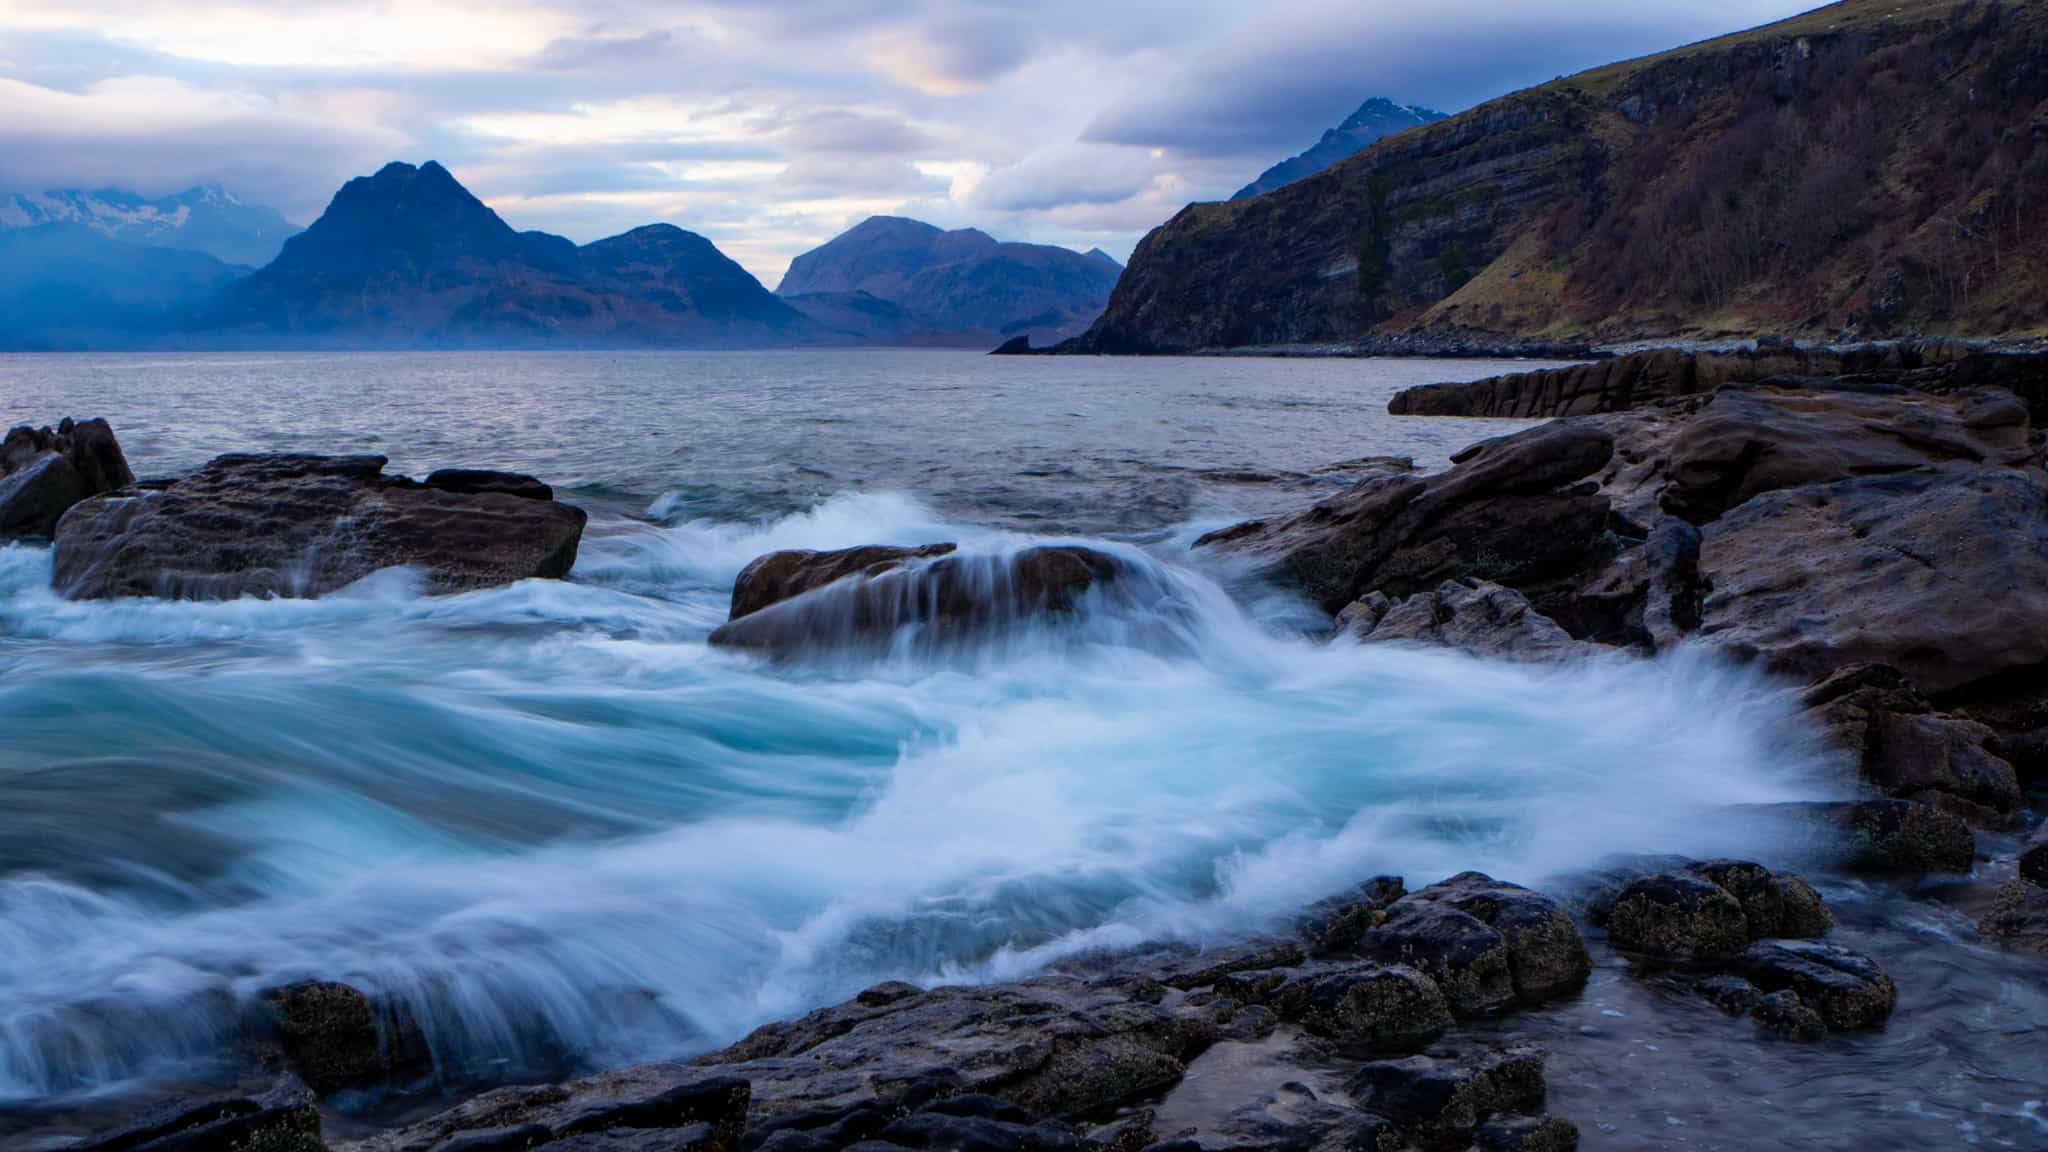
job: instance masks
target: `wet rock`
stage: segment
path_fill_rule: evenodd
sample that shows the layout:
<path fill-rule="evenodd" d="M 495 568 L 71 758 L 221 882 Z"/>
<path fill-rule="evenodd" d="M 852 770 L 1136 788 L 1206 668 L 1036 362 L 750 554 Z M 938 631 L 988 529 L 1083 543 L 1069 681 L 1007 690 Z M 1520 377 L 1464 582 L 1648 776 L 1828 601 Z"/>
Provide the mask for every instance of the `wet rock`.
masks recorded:
<path fill-rule="evenodd" d="M 1969 390 L 1945 397 L 1914 393 L 1879 394 L 1760 387 L 1722 390 L 1687 424 L 1673 446 L 1665 506 L 1701 524 L 1765 492 L 1866 476 L 1934 469 L 1953 464 L 2016 467 L 2038 461 L 2025 406 L 2009 392 Z"/>
<path fill-rule="evenodd" d="M 1700 980 L 1693 989 L 1704 998 L 1732 1015 L 1745 1015 L 1752 1011 L 1762 999 L 1762 993 L 1750 982 L 1738 976 L 1720 975 Z"/>
<path fill-rule="evenodd" d="M 905 626 L 920 626 L 942 636 L 1064 613 L 1089 590 L 1117 583 L 1130 575 L 1129 565 L 1112 554 L 1075 546 L 1042 546 L 1003 556 L 969 556 L 950 552 L 929 560 L 906 555 L 859 562 L 867 557 L 826 554 L 840 559 L 787 561 L 772 555 L 753 562 L 758 578 L 735 590 L 735 606 L 763 601 L 774 587 L 805 587 L 797 594 L 734 617 L 710 634 L 712 644 L 779 652 L 850 646 L 887 640 Z M 817 587 L 807 583 L 842 566 L 848 572 Z"/>
<path fill-rule="evenodd" d="M 1701 599 L 1705 591 L 1698 572 L 1700 534 L 1697 528 L 1673 516 L 1654 517 L 1644 539 L 1625 548 L 1606 569 L 1579 587 L 1545 600 L 1560 625 L 1572 635 L 1594 642 L 1655 652 L 1676 648 L 1699 624 Z"/>
<path fill-rule="evenodd" d="M 20 426 L 11 429 L 0 442 L 0 538 L 21 535 L 52 537 L 63 514 L 80 501 L 132 484 L 135 479 L 107 422 L 99 419 L 76 422 L 66 418 L 55 429 Z"/>
<path fill-rule="evenodd" d="M 1684 873 L 1659 873 L 1636 880 L 1620 892 L 1607 915 L 1610 938 L 1616 947 L 1656 958 L 1675 960 L 1729 958 L 1741 952 L 1751 939 L 1743 906 L 1733 895 L 1711 881 Z"/>
<path fill-rule="evenodd" d="M 2033 834 L 2023 847 L 2017 861 L 2017 871 L 2022 878 L 2038 886 L 2048 887 L 2048 822 L 2035 829 Z"/>
<path fill-rule="evenodd" d="M 1389 1119 L 1416 1146 L 1425 1150 L 1463 1149 L 1471 1143 L 1481 1123 L 1501 1113 L 1527 1113 L 1541 1109 L 1546 1090 L 1541 1053 L 1530 1046 L 1515 1045 L 1477 1055 L 1426 1055 L 1366 1064 L 1353 1077 L 1350 1088 L 1354 1101 L 1365 1110 Z"/>
<path fill-rule="evenodd" d="M 953 553 L 957 546 L 949 542 L 914 547 L 868 546 L 831 551 L 787 550 L 766 554 L 747 564 L 735 581 L 728 619 L 736 619 L 850 576 L 874 577 L 917 561 L 926 560 Z"/>
<path fill-rule="evenodd" d="M 1786 1039 L 1806 1042 L 1819 1039 L 1827 1032 L 1823 1017 L 1791 990 L 1785 989 L 1758 998 L 1748 1012 L 1763 1032 Z"/>
<path fill-rule="evenodd" d="M 1300 588 L 1332 614 L 1375 590 L 1397 599 L 1428 591 L 1451 579 L 1493 582 L 1525 593 L 1602 561 L 1609 502 L 1589 485 L 1575 485 L 1605 465 L 1613 450 L 1612 434 L 1599 427 L 1565 421 L 1475 445 L 1456 456 L 1452 470 L 1433 476 L 1385 475 L 1372 477 L 1298 515 L 1242 524 L 1202 537 L 1196 545 L 1249 560 L 1268 576 Z"/>
<path fill-rule="evenodd" d="M 1522 1004 L 1533 1005 L 1578 990 L 1591 972 L 1591 962 L 1581 932 L 1561 904 L 1534 891 L 1475 872 L 1464 872 L 1413 894 L 1415 900 L 1435 902 L 1472 916 L 1502 935 L 1507 947 L 1513 988 Z"/>
<path fill-rule="evenodd" d="M 438 1152 L 457 1147 L 476 1152 L 542 1146 L 556 1149 L 572 1138 L 616 1133 L 616 1145 L 588 1141 L 582 1146 L 691 1150 L 695 1152 L 739 1152 L 749 1107 L 750 1089 L 744 1078 L 669 1064 L 651 1064 L 612 1071 L 558 1085 L 505 1088 L 483 1094 L 431 1119 L 360 1141 L 336 1145 L 336 1152 Z"/>
<path fill-rule="evenodd" d="M 2048 889 L 2023 878 L 2015 878 L 1999 888 L 1990 907 L 1978 923 L 1982 935 L 2008 947 L 2048 956 Z"/>
<path fill-rule="evenodd" d="M 1534 609 L 1525 597 L 1511 589 L 1483 581 L 1467 583 L 1451 580 L 1428 592 L 1416 594 L 1398 602 L 1376 591 L 1344 608 L 1336 620 L 1342 633 L 1358 641 L 1371 643 L 1402 642 L 1455 648 L 1478 655 L 1529 661 L 1559 660 L 1588 651 L 1555 622 Z"/>
<path fill-rule="evenodd" d="M 1852 1030 L 1876 1025 L 1889 1016 L 1897 999 L 1892 980 L 1873 959 L 1843 947 L 1814 941 L 1766 940 L 1750 945 L 1736 960 L 1741 973 L 1766 994 L 1791 990 L 1833 1030 Z"/>
<path fill-rule="evenodd" d="M 1996 752 L 2000 739 L 1989 727 L 1969 719 L 1936 712 L 1898 669 L 1886 664 L 1864 662 L 1844 667 L 1806 691 L 1807 714 L 1827 732 L 1832 743 L 1855 757 L 1862 776 L 1892 795 L 1923 800 L 1985 823 L 2005 823 L 2017 808 L 2022 796 L 2015 769 Z"/>
<path fill-rule="evenodd" d="M 52 583 L 65 595 L 79 600 L 133 595 L 215 600 L 243 596 L 315 596 L 333 591 L 386 567 L 422 568 L 434 592 L 458 592 L 530 578 L 566 576 L 574 562 L 586 515 L 574 507 L 502 491 L 454 492 L 383 474 L 383 456 L 231 455 L 217 458 L 191 476 L 159 488 L 133 489 L 84 501 L 67 513 L 57 530 Z"/>
<path fill-rule="evenodd" d="M 1021 1113 L 1006 1118 L 926 1110 L 890 1124 L 880 1132 L 878 1139 L 896 1147 L 943 1152 L 1073 1152 L 1080 1147 L 1079 1133 L 1071 1126 L 1053 1121 L 1026 1122 Z"/>
<path fill-rule="evenodd" d="M 1300 946 L 1290 942 L 1275 945 L 1255 944 L 1230 947 L 1190 957 L 1186 963 L 1169 963 L 1157 971 L 1157 977 L 1165 986 L 1186 990 L 1210 986 L 1228 977 L 1246 973 L 1268 972 L 1297 966 L 1305 961 L 1306 955 Z"/>
<path fill-rule="evenodd" d="M 1743 910 L 1749 939 L 1772 937 L 1807 938 L 1822 936 L 1834 925 L 1834 918 L 1819 895 L 1803 879 L 1790 874 L 1774 873 L 1759 865 L 1745 861 L 1721 860 L 1693 864 L 1687 871 L 1718 886 L 1738 900 Z"/>
<path fill-rule="evenodd" d="M 1389 907 L 1385 924 L 1366 933 L 1359 945 L 1358 953 L 1381 963 L 1411 965 L 1428 975 L 1439 986 L 1452 1013 L 1463 1018 L 1498 1012 L 1516 1001 L 1509 946 L 1502 934 L 1474 916 L 1453 907 L 1410 896 Z"/>
<path fill-rule="evenodd" d="M 344 983 L 309 981 L 270 990 L 263 997 L 274 1021 L 285 1057 L 308 1085 L 321 1094 L 376 1085 L 423 1072 L 431 1060 L 423 1037 L 413 1020 L 394 1005 L 377 1006 L 360 990 Z"/>
<path fill-rule="evenodd" d="M 471 469 L 440 469 L 428 475 L 423 484 L 428 488 L 462 494 L 498 493 L 549 502 L 555 497 L 551 486 L 531 476 L 500 471 Z"/>
<path fill-rule="evenodd" d="M 1360 886 L 1355 897 L 1341 897 L 1321 902 L 1312 908 L 1301 926 L 1302 933 L 1320 952 L 1348 952 L 1354 950 L 1367 931 L 1386 921 L 1385 909 L 1406 894 L 1402 877 L 1380 876 Z"/>
<path fill-rule="evenodd" d="M 313 1093 L 296 1080 L 287 1079 L 263 1094 L 251 1097 L 226 1097 L 179 1105 L 113 1132 L 103 1133 L 67 1147 L 73 1152 L 276 1152 L 327 1152 L 321 1136 L 321 1119 Z"/>
<path fill-rule="evenodd" d="M 1605 358 L 1578 365 L 1511 374 L 1473 382 L 1425 385 L 1402 390 L 1389 403 L 1390 414 L 1516 418 L 1540 418 L 1616 412 L 1712 392 L 1729 382 L 1756 381 L 1788 373 L 1807 373 L 1839 367 L 1838 361 L 1794 349 L 1693 353 L 1677 349 L 1660 349 L 1626 356 Z"/>
<path fill-rule="evenodd" d="M 1418 1050 L 1437 1038 L 1452 1021 L 1446 999 L 1433 980 L 1412 967 L 1374 965 L 1301 978 L 1277 990 L 1273 999 L 1282 1017 L 1297 1021 L 1313 1033 L 1334 1040 L 1348 1049 L 1370 1052 L 1404 1052 Z"/>
<path fill-rule="evenodd" d="M 1496 1118 L 1481 1125 L 1477 1131 L 1476 1146 L 1483 1152 L 1573 1152 L 1578 1147 L 1579 1133 L 1575 1124 L 1565 1118 L 1548 1116 L 1512 1116 Z"/>
<path fill-rule="evenodd" d="M 1974 865 L 1975 835 L 1961 817 L 1928 804 L 1905 800 L 1881 800 L 1774 805 L 1774 809 L 1801 825 L 1817 843 L 1815 855 L 1857 871 L 1916 873 L 1968 873 Z"/>
<path fill-rule="evenodd" d="M 1703 603 L 1700 637 L 1737 656 L 1758 659 L 1774 671 L 1815 682 L 1855 663 L 1881 662 L 1897 668 L 1920 691 L 1937 697 L 2048 661 L 2048 567 L 2048 475 L 2029 469 L 1976 469 L 1866 477 L 1764 493 L 1730 512 L 1703 530 L 1700 568 L 1713 589 Z"/>

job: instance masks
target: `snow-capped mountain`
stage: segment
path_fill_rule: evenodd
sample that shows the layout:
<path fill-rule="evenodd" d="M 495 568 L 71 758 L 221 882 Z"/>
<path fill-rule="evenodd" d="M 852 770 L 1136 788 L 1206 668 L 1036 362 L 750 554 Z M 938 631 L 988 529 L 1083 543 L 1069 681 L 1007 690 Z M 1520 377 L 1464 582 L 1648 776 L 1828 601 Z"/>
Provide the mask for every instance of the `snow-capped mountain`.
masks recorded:
<path fill-rule="evenodd" d="M 299 230 L 271 207 L 246 204 L 219 186 L 202 186 L 164 197 L 150 198 L 119 189 L 57 190 L 35 193 L 0 194 L 0 229 L 26 228 L 55 223 L 84 225 L 112 239 L 149 246 L 180 248 L 204 252 L 228 263 L 260 267 L 275 258 L 285 239 Z"/>

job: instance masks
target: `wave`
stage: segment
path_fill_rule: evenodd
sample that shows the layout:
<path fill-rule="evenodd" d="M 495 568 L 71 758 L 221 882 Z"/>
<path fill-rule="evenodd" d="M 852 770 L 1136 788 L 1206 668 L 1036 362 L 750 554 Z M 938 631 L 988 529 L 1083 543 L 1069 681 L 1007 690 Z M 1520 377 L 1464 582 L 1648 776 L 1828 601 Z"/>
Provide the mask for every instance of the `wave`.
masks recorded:
<path fill-rule="evenodd" d="M 965 653 L 784 665 L 706 647 L 740 566 L 770 548 L 954 541 L 973 553 L 1016 548 L 1027 538 L 950 523 L 901 495 L 848 495 L 772 523 L 595 524 L 574 579 L 431 599 L 397 572 L 320 601 L 68 604 L 48 594 L 45 552 L 0 549 L 0 763 L 0 958 L 0 1097 L 36 1099 L 205 1070 L 262 989 L 302 978 L 342 979 L 412 1007 L 445 1078 L 496 1077 L 698 1052 L 886 978 L 934 983 L 1014 976 L 1079 950 L 1165 939 L 1211 942 L 1278 924 L 1305 904 L 1378 872 L 1425 882 L 1467 867 L 1534 884 L 1631 852 L 1770 854 L 1773 831 L 1726 808 L 1832 795 L 1832 778 L 1772 682 L 1696 653 L 1540 667 L 1490 663 L 1446 652 L 1322 643 L 1250 613 L 1175 549 L 1091 541 L 1144 568 L 1171 602 L 1093 602 L 1070 627 L 1020 626 Z"/>

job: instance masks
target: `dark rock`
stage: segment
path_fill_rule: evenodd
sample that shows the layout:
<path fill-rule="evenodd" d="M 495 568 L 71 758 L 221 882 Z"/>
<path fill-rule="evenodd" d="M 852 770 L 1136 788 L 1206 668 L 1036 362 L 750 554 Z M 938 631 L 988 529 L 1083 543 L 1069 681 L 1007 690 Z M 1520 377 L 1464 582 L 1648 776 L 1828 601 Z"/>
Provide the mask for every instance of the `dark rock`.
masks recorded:
<path fill-rule="evenodd" d="M 1465 872 L 1415 893 L 1412 899 L 1437 903 L 1473 916 L 1500 934 L 1507 946 L 1514 992 L 1524 1005 L 1534 1005 L 1577 990 L 1591 973 L 1591 962 L 1581 932 L 1561 904 L 1531 890 L 1475 872 Z"/>
<path fill-rule="evenodd" d="M 1978 922 L 1981 935 L 2010 947 L 2048 956 L 2048 888 L 2017 877 L 1998 888 L 1990 907 Z"/>
<path fill-rule="evenodd" d="M 1243 973 L 1264 972 L 1292 967 L 1303 963 L 1307 956 L 1298 945 L 1286 943 L 1272 946 L 1252 945 L 1221 950 L 1217 953 L 1205 952 L 1192 959 L 1185 969 L 1160 972 L 1158 977 L 1165 986 L 1186 990 L 1209 986 L 1225 978 Z"/>
<path fill-rule="evenodd" d="M 1404 1052 L 1417 1050 L 1439 1037 L 1452 1020 L 1443 994 L 1430 978 L 1411 967 L 1375 965 L 1302 978 L 1278 989 L 1273 999 L 1281 1014 L 1318 1035 L 1327 1037 L 1350 1049 L 1367 1052 Z"/>
<path fill-rule="evenodd" d="M 414 1021 L 396 1005 L 376 1005 L 362 992 L 344 983 L 309 981 L 269 990 L 263 998 L 273 1017 L 285 1057 L 308 1085 L 321 1094 L 376 1085 L 424 1071 L 431 1060 L 424 1038 Z"/>
<path fill-rule="evenodd" d="M 1829 829 L 1849 867 L 1860 871 L 1967 873 L 1974 867 L 1975 836 L 1963 818 L 1926 804 L 1904 800 L 1875 800 L 1797 806 L 1803 818 L 1821 822 Z"/>
<path fill-rule="evenodd" d="M 1459 1017 L 1481 1016 L 1504 1009 L 1516 1000 L 1509 946 L 1504 936 L 1477 917 L 1449 906 L 1410 896 L 1389 907 L 1385 924 L 1365 934 L 1358 948 L 1360 954 L 1381 963 L 1411 965 L 1431 977 L 1441 990 L 1452 1012 Z"/>
<path fill-rule="evenodd" d="M 1687 871 L 1720 887 L 1741 902 L 1750 939 L 1773 937 L 1807 938 L 1825 935 L 1835 921 L 1820 897 L 1802 878 L 1785 873 L 1774 873 L 1759 865 L 1743 861 L 1719 860 L 1691 865 Z"/>
<path fill-rule="evenodd" d="M 929 1110 L 896 1121 L 882 1130 L 878 1139 L 898 1147 L 944 1152 L 1072 1152 L 1080 1147 L 1079 1134 L 1072 1126 L 1051 1121 L 1033 1123 L 976 1116 L 965 1116 Z"/>
<path fill-rule="evenodd" d="M 1381 876 L 1361 885 L 1355 898 L 1341 897 L 1324 901 L 1311 908 L 1301 927 L 1303 933 L 1320 952 L 1349 952 L 1355 949 L 1367 931 L 1386 921 L 1385 909 L 1405 895 L 1404 883 L 1401 877 Z"/>
<path fill-rule="evenodd" d="M 1675 960 L 1728 958 L 1740 953 L 1751 939 L 1742 904 L 1731 894 L 1709 880 L 1682 873 L 1660 873 L 1634 881 L 1617 896 L 1607 917 L 1610 938 L 1617 948 L 1658 958 Z"/>
<path fill-rule="evenodd" d="M 573 565 L 586 516 L 579 508 L 495 491 L 467 494 L 434 489 L 382 474 L 384 457 L 259 456 L 231 455 L 217 458 L 190 477 L 155 490 L 138 489 L 86 501 L 67 513 L 57 532 L 53 580 L 59 591 L 75 600 L 135 595 L 215 600 L 240 596 L 314 596 L 336 590 L 377 570 L 400 565 L 423 568 L 435 592 L 459 592 L 534 577 L 565 577 Z"/>
<path fill-rule="evenodd" d="M 1809 1041 L 1820 1039 L 1826 1032 L 1826 1026 L 1821 1016 L 1789 988 L 1761 996 L 1749 1011 L 1759 1028 L 1768 1033 L 1790 1040 Z"/>
<path fill-rule="evenodd" d="M 914 563 L 906 555 L 861 564 L 859 556 L 795 561 L 796 571 L 785 578 L 797 585 L 815 577 L 806 574 L 844 568 L 851 574 L 733 618 L 710 634 L 711 644 L 783 652 L 812 648 L 848 647 L 888 640 L 902 627 L 920 626 L 937 639 L 1067 612 L 1084 593 L 1126 580 L 1132 573 L 1127 563 L 1110 554 L 1076 546 L 1041 546 L 1002 556 L 970 556 L 953 553 Z M 754 563 L 772 574 L 786 571 L 773 554 Z M 762 596 L 749 592 L 748 602 L 757 602 Z"/>
<path fill-rule="evenodd" d="M 1484 581 L 1465 583 L 1450 579 L 1429 592 L 1419 593 L 1398 602 L 1376 591 L 1344 608 L 1336 619 L 1341 632 L 1359 641 L 1373 643 L 1402 642 L 1451 647 L 1478 655 L 1530 661 L 1558 660 L 1588 651 L 1555 622 L 1534 609 L 1520 592 Z"/>
<path fill-rule="evenodd" d="M 1762 993 L 1750 982 L 1738 976 L 1720 975 L 1700 980 L 1693 989 L 1703 997 L 1732 1015 L 1746 1015 L 1762 1000 Z"/>
<path fill-rule="evenodd" d="M 498 471 L 467 469 L 441 469 L 430 474 L 423 483 L 427 488 L 464 494 L 494 492 L 542 501 L 550 501 L 554 499 L 553 488 L 533 477 L 521 474 Z"/>
<path fill-rule="evenodd" d="M 109 426 L 102 418 L 77 422 L 65 418 L 56 428 L 13 427 L 0 442 L 0 537 L 19 535 L 52 537 L 64 513 L 82 500 L 132 484 L 135 479 Z"/>
<path fill-rule="evenodd" d="M 289 1078 L 260 1096 L 219 1098 L 194 1104 L 181 1104 L 132 1125 L 67 1146 L 73 1152 L 327 1152 L 321 1137 L 321 1118 L 313 1094 L 302 1084 Z"/>
<path fill-rule="evenodd" d="M 1454 457 L 1456 468 L 1427 478 L 1404 475 L 1376 475 L 1298 515 L 1242 524 L 1202 537 L 1196 545 L 1253 561 L 1265 574 L 1297 586 L 1333 614 L 1375 590 L 1397 598 L 1431 590 L 1450 579 L 1494 582 L 1526 593 L 1601 561 L 1609 502 L 1589 486 L 1572 485 L 1598 471 L 1613 453 L 1613 435 L 1598 427 L 1564 421 L 1475 445 Z"/>
<path fill-rule="evenodd" d="M 1685 397 L 1711 393 L 1729 383 L 1760 380 L 1792 372 L 1806 373 L 1839 365 L 1795 350 L 1712 353 L 1691 353 L 1676 349 L 1661 349 L 1587 363 L 1499 376 L 1466 383 L 1433 384 L 1409 388 L 1397 393 L 1387 408 L 1392 415 L 1512 418 L 1547 418 L 1621 412 Z"/>
<path fill-rule="evenodd" d="M 612 1071 L 558 1085 L 504 1088 L 483 1094 L 431 1119 L 339 1147 L 340 1152 L 441 1152 L 457 1140 L 472 1140 L 476 1150 L 560 1146 L 571 1138 L 619 1133 L 619 1147 L 634 1149 L 689 1149 L 693 1152 L 738 1152 L 746 1125 L 751 1090 L 745 1078 L 671 1064 L 650 1064 Z M 586 1141 L 583 1146 L 594 1148 L 614 1146 Z"/>
<path fill-rule="evenodd" d="M 2021 791 L 2015 769 L 1998 754 L 1999 738 L 1991 728 L 1967 718 L 1936 712 L 1899 670 L 1883 663 L 1856 663 L 1840 669 L 1806 691 L 1807 714 L 1826 731 L 1832 743 L 1855 757 L 1861 775 L 1892 795 L 1925 800 L 1986 823 L 2007 823 L 2020 803 Z"/>
<path fill-rule="evenodd" d="M 793 598 L 851 576 L 875 577 L 913 562 L 951 554 L 957 546 L 948 542 L 917 547 L 868 546 L 832 551 L 787 550 L 766 554 L 749 563 L 736 578 L 728 618 L 733 621 L 785 600 Z"/>
<path fill-rule="evenodd" d="M 1010 356 L 1029 355 L 1033 353 L 1030 337 L 1026 334 L 1009 339 L 991 351 L 989 355 Z"/>
<path fill-rule="evenodd" d="M 1526 1046 L 1512 1046 L 1473 1057 L 1421 1056 L 1365 1064 L 1350 1083 L 1353 1098 L 1361 1108 L 1391 1120 L 1415 1145 L 1425 1150 L 1463 1149 L 1470 1144 L 1480 1123 L 1498 1114 L 1530 1112 L 1540 1109 L 1546 1093 L 1541 1052 Z"/>
<path fill-rule="evenodd" d="M 1743 975 L 1766 993 L 1790 990 L 1816 1011 L 1830 1029 L 1847 1030 L 1873 1026 L 1889 1016 L 1896 1002 L 1896 992 L 1892 981 L 1873 960 L 1846 948 L 1814 941 L 1764 940 L 1748 946 L 1736 961 Z"/>
<path fill-rule="evenodd" d="M 2018 872 L 2021 877 L 2037 886 L 2048 887 L 2048 822 L 2035 829 L 2033 834 L 2023 847 L 2017 861 Z"/>
<path fill-rule="evenodd" d="M 1576 1125 L 1563 1117 L 1541 1116 L 1511 1116 L 1492 1119 L 1478 1128 L 1476 1143 L 1481 1152 L 1573 1152 L 1578 1148 L 1579 1134 Z"/>

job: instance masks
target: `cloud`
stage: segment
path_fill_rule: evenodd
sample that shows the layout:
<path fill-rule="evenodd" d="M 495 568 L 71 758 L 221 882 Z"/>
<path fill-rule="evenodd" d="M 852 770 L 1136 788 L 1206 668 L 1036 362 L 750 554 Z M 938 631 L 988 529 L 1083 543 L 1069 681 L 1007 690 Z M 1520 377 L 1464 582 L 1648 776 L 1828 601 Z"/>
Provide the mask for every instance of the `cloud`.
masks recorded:
<path fill-rule="evenodd" d="M 1156 174 L 1156 162 L 1144 153 L 1125 148 L 1097 144 L 1079 143 L 1038 152 L 1018 163 L 992 171 L 980 181 L 973 194 L 973 205 L 1005 212 L 1043 211 L 1065 205 L 1097 205 L 1115 203 L 1135 197 L 1151 184 Z"/>
<path fill-rule="evenodd" d="M 976 13 L 943 17 L 921 26 L 906 28 L 877 37 L 869 56 L 895 79 L 927 93 L 950 95 L 978 90 L 1022 67 L 1038 39 L 1034 26 L 1022 17 L 991 13 Z"/>

